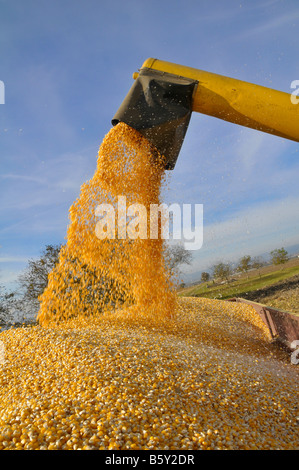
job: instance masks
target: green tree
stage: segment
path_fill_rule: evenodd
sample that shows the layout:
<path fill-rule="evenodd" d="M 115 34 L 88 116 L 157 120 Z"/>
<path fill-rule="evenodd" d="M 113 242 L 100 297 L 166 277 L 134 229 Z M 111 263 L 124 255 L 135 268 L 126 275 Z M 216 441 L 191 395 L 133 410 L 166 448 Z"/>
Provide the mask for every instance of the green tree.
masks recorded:
<path fill-rule="evenodd" d="M 249 255 L 245 255 L 247 256 L 243 256 L 240 260 L 237 269 L 237 271 L 242 273 L 246 273 L 250 270 L 252 266 L 251 261 L 251 256 Z"/>
<path fill-rule="evenodd" d="M 210 274 L 207 272 L 202 272 L 201 277 L 201 281 L 203 282 L 207 282 L 210 278 Z"/>
<path fill-rule="evenodd" d="M 217 279 L 224 280 L 228 280 L 228 279 L 232 272 L 230 265 L 222 262 L 219 263 L 213 266 L 213 277 Z"/>
<path fill-rule="evenodd" d="M 288 260 L 289 259 L 287 251 L 282 247 L 283 248 L 277 249 L 276 249 L 270 252 L 272 264 L 277 265 L 281 265 L 285 264 Z"/>

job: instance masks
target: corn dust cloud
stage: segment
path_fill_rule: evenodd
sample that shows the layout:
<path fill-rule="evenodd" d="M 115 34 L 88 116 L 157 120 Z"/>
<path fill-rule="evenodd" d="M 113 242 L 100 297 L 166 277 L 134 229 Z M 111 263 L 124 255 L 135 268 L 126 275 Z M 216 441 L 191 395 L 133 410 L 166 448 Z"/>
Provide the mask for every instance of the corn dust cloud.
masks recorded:
<path fill-rule="evenodd" d="M 150 216 L 149 212 L 151 204 L 160 204 L 160 193 L 164 178 L 164 174 L 162 158 L 153 152 L 151 145 L 141 134 L 121 122 L 110 131 L 104 139 L 99 151 L 97 167 L 93 178 L 82 186 L 80 196 L 70 208 L 70 224 L 67 234 L 67 242 L 61 251 L 59 263 L 49 276 L 48 286 L 42 295 L 38 321 L 43 326 L 80 315 L 88 316 L 130 305 L 134 305 L 139 314 L 169 315 L 174 307 L 174 293 L 171 287 L 170 276 L 165 263 L 163 241 L 159 235 L 156 239 L 150 239 Z M 131 237 L 126 236 L 125 230 L 134 222 L 126 217 L 119 206 L 119 196 L 125 198 L 126 208 L 134 204 L 141 204 L 146 210 L 146 233 L 142 233 L 143 238 L 138 238 L 138 234 L 144 225 L 131 228 Z M 96 235 L 97 218 L 96 209 L 99 204 L 108 204 L 113 207 L 115 217 L 107 230 L 107 237 L 100 239 Z"/>

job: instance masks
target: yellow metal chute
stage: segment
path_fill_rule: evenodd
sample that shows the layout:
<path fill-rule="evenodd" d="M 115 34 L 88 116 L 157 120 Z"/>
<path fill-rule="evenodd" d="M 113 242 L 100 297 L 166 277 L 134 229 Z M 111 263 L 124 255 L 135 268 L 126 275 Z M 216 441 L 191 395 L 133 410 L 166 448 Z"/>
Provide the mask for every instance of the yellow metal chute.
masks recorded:
<path fill-rule="evenodd" d="M 187 129 L 192 111 L 208 115 L 243 126 L 294 141 L 299 142 L 299 107 L 292 102 L 292 95 L 287 93 L 236 79 L 165 61 L 149 58 L 143 64 L 139 72 L 133 74 L 135 82 L 118 112 L 113 120 L 113 124 L 122 121 L 139 131 L 166 157 L 166 169 L 173 169 Z"/>

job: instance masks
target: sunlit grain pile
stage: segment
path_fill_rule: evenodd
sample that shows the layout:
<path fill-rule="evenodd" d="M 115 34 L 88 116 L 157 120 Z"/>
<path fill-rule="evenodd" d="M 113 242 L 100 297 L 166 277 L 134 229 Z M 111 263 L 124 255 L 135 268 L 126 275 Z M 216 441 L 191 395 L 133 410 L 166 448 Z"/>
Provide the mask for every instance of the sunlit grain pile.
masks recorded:
<path fill-rule="evenodd" d="M 252 310 L 243 304 L 232 304 L 221 301 L 204 299 L 180 299 L 174 318 L 165 321 L 152 317 L 133 321 L 120 312 L 92 319 L 74 319 L 55 327 L 44 328 L 40 326 L 7 330 L 0 335 L 6 349 L 5 362 L 1 367 L 0 382 L 0 449 L 272 449 L 298 449 L 298 371 L 287 357 L 281 356 L 260 330 L 247 320 Z"/>
<path fill-rule="evenodd" d="M 95 207 L 105 201 L 115 205 L 118 194 L 126 194 L 128 203 L 158 203 L 164 174 L 156 154 L 154 164 L 151 148 L 136 132 L 124 125 L 119 125 L 110 132 L 100 148 L 97 170 L 92 180 L 83 185 L 80 196 L 70 210 L 71 220 L 66 243 L 56 267 L 50 277 L 48 287 L 42 297 L 37 326 L 10 329 L 0 333 L 4 353 L 0 362 L 0 449 L 189 449 L 298 449 L 298 372 L 287 354 L 270 341 L 264 324 L 253 308 L 247 305 L 207 299 L 180 298 L 176 301 L 168 270 L 164 262 L 162 240 L 98 239 L 95 235 Z"/>

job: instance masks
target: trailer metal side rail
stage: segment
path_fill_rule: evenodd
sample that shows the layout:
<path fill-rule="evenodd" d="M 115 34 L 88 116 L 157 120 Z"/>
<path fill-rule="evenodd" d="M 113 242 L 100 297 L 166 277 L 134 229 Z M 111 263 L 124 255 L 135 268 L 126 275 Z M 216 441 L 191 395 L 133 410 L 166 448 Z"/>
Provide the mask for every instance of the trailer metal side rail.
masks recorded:
<path fill-rule="evenodd" d="M 292 341 L 299 340 L 299 315 L 297 314 L 291 313 L 248 300 L 241 298 L 235 297 L 226 300 L 228 301 L 245 303 L 252 306 L 261 317 L 264 322 L 267 326 L 271 335 L 272 339 L 276 339 L 283 343 L 286 347 L 291 348 Z"/>

